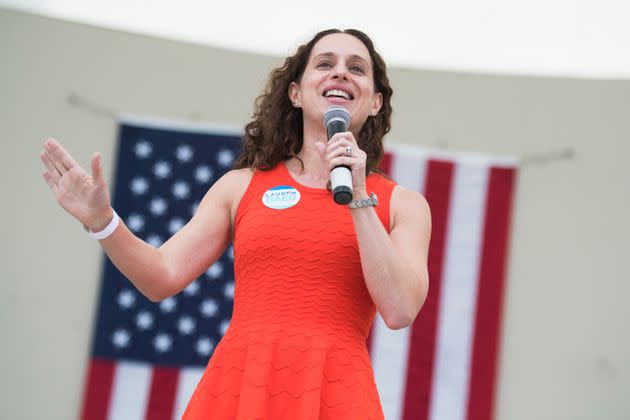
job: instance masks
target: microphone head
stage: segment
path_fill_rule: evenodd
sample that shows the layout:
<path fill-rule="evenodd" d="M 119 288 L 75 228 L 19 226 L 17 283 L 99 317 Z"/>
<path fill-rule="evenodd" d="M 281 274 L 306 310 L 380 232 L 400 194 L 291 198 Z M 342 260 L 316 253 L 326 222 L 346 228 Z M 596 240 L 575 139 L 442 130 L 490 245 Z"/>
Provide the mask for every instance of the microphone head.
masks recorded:
<path fill-rule="evenodd" d="M 324 113 L 323 118 L 323 123 L 325 127 L 328 127 L 330 123 L 337 121 L 344 123 L 346 127 L 349 127 L 351 120 L 350 116 L 348 112 L 344 107 L 340 106 L 332 106 Z"/>

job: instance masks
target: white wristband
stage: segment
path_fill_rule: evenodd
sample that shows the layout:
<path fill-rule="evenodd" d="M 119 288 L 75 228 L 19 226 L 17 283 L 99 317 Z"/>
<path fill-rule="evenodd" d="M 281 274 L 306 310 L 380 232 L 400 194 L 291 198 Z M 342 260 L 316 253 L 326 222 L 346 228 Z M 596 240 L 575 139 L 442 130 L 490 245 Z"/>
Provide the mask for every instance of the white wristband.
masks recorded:
<path fill-rule="evenodd" d="M 88 232 L 91 237 L 98 240 L 104 239 L 112 234 L 118 226 L 120 219 L 116 212 L 113 209 L 113 218 L 106 227 L 102 230 L 98 232 L 93 232 L 89 230 Z"/>

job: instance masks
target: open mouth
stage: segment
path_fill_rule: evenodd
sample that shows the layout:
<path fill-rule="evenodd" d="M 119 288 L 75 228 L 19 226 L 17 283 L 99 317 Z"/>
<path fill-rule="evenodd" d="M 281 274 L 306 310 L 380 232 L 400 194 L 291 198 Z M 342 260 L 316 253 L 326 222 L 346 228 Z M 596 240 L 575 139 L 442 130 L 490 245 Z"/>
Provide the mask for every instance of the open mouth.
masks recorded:
<path fill-rule="evenodd" d="M 349 93 L 342 90 L 336 89 L 329 89 L 331 90 L 326 90 L 323 95 L 324 97 L 328 98 L 332 97 L 336 98 L 340 98 L 348 100 L 351 100 L 355 97 Z"/>

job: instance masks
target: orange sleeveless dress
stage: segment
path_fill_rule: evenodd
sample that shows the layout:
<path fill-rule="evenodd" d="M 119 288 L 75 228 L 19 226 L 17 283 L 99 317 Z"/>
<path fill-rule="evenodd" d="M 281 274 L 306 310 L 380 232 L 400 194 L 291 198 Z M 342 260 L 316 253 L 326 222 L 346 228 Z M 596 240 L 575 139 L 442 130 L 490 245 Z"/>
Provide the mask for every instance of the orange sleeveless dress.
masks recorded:
<path fill-rule="evenodd" d="M 335 204 L 329 191 L 303 186 L 293 179 L 283 162 L 268 171 L 256 171 L 239 205 L 235 221 L 234 255 L 235 273 L 234 309 L 231 323 L 215 350 L 183 416 L 185 420 L 228 419 L 251 420 L 384 419 L 366 344 L 366 340 L 376 309 L 364 282 L 357 243 L 350 211 L 347 207 Z M 377 174 L 370 174 L 367 179 L 367 191 L 377 193 L 379 204 L 375 209 L 385 229 L 389 232 L 389 202 L 395 183 Z M 274 200 L 274 192 L 290 194 L 288 208 L 282 208 L 284 195 Z"/>

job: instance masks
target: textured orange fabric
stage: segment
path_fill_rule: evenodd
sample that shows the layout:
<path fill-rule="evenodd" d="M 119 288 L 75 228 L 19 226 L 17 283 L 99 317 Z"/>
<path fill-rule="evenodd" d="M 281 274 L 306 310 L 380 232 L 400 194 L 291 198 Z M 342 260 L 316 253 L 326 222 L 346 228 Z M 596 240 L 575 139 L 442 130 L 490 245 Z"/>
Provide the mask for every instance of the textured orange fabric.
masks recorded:
<path fill-rule="evenodd" d="M 271 420 L 362 419 L 384 419 L 365 340 L 375 314 L 375 306 L 365 285 L 350 209 L 333 203 L 330 191 L 303 186 L 294 180 L 282 162 L 270 171 L 256 171 L 240 203 L 235 222 L 235 291 L 233 316 L 227 331 L 215 350 L 183 416 L 187 420 L 216 419 Z M 394 182 L 372 173 L 367 180 L 367 192 L 375 192 L 380 200 L 376 210 L 385 229 L 389 232 L 389 204 Z M 300 201 L 292 207 L 280 210 L 266 207 L 262 199 L 265 192 L 276 186 L 291 186 L 300 192 Z"/>

